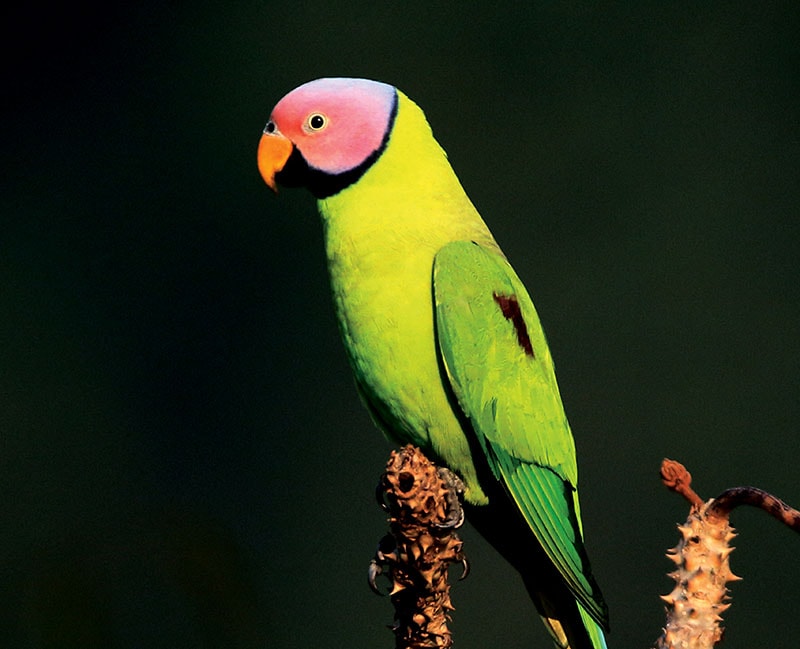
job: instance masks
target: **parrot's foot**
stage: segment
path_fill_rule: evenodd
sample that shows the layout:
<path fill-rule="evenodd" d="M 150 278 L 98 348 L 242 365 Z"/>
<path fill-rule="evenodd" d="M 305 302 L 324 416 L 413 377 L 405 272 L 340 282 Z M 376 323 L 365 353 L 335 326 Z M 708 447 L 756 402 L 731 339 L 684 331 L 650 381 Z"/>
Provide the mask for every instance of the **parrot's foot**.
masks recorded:
<path fill-rule="evenodd" d="M 442 529 L 457 529 L 463 525 L 465 518 L 464 508 L 461 503 L 461 498 L 465 490 L 464 483 L 456 474 L 445 467 L 438 467 L 438 473 L 440 477 L 447 489 L 445 497 L 447 504 L 447 515 L 443 522 L 439 523 L 434 523 L 436 527 Z M 465 577 L 469 569 L 465 565 L 465 572 L 463 577 Z"/>

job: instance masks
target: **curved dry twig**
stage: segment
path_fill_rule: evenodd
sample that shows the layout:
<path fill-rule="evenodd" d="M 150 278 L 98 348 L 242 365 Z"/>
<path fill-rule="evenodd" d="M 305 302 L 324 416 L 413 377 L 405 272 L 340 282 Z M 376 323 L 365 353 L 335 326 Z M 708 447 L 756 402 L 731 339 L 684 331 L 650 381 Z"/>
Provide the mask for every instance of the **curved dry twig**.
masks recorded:
<path fill-rule="evenodd" d="M 800 512 L 780 499 L 765 491 L 754 487 L 746 486 L 728 489 L 714 499 L 710 505 L 707 512 L 709 516 L 728 517 L 731 511 L 738 506 L 747 505 L 761 509 L 796 532 L 800 533 Z"/>

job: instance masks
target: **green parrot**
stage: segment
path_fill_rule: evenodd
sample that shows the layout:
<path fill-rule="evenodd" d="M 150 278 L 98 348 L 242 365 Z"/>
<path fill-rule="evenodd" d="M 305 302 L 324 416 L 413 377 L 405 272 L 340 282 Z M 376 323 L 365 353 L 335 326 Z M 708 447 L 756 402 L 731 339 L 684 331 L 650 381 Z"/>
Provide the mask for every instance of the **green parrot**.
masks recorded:
<path fill-rule="evenodd" d="M 551 354 L 531 298 L 459 182 L 420 108 L 401 91 L 385 83 L 362 79 L 326 78 L 303 84 L 278 101 L 266 125 L 258 147 L 258 168 L 268 186 L 306 186 L 318 200 L 333 298 L 341 334 L 359 391 L 376 424 L 397 444 L 412 443 L 463 480 L 466 517 L 519 572 L 557 648 L 600 649 L 606 647 L 603 631 L 608 629 L 606 604 L 592 575 L 584 545 L 577 489 L 577 467 L 574 443 L 557 386 Z"/>

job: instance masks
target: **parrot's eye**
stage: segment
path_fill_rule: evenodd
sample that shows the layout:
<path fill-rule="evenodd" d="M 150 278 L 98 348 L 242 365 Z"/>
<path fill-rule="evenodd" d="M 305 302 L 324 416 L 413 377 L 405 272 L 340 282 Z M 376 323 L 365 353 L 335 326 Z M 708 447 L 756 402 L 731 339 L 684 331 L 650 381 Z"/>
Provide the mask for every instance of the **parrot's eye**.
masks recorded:
<path fill-rule="evenodd" d="M 327 126 L 328 120 L 326 116 L 322 114 L 318 113 L 312 113 L 306 121 L 307 130 L 312 131 L 319 131 Z"/>
<path fill-rule="evenodd" d="M 272 121 L 268 121 L 264 129 L 264 133 L 272 133 L 276 130 L 276 126 L 274 122 Z"/>

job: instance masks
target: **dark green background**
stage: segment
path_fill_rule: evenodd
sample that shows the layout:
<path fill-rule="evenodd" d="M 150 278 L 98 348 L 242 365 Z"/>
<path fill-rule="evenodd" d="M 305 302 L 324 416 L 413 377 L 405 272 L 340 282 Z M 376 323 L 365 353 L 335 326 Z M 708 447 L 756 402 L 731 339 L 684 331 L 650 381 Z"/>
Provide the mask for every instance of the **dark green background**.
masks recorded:
<path fill-rule="evenodd" d="M 578 447 L 584 517 L 590 555 L 612 611 L 611 648 L 646 648 L 660 632 L 670 564 L 664 557 L 688 508 L 660 485 L 657 470 L 664 455 L 687 463 L 704 498 L 739 484 L 754 484 L 799 504 L 800 309 L 798 200 L 800 196 L 799 11 L 795 2 L 621 3 L 445 4 L 417 2 L 296 3 L 126 3 L 124 7 L 27 8 L 6 16 L 6 53 L 0 287 L 0 633 L 9 647 L 392 647 L 390 604 L 367 591 L 365 567 L 386 525 L 371 493 L 391 447 L 373 428 L 357 399 L 335 329 L 313 199 L 299 190 L 272 196 L 257 174 L 254 150 L 272 104 L 297 84 L 323 75 L 365 76 L 394 83 L 422 105 L 463 183 L 534 296 L 547 330 Z M 734 585 L 726 647 L 796 648 L 800 631 L 800 539 L 759 512 L 740 511 L 733 569 L 746 579 Z M 548 648 L 549 643 L 514 573 L 469 529 L 464 530 L 474 575 L 454 587 L 456 647 Z"/>

